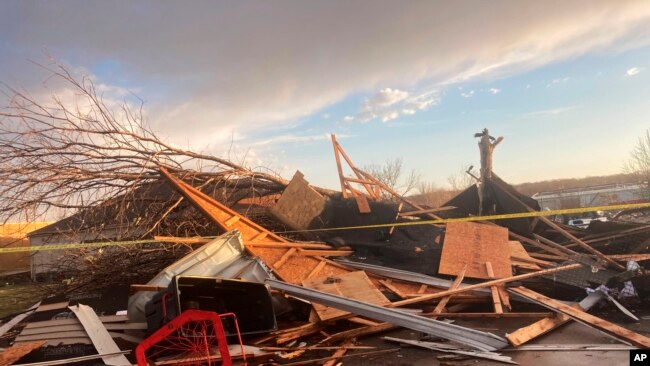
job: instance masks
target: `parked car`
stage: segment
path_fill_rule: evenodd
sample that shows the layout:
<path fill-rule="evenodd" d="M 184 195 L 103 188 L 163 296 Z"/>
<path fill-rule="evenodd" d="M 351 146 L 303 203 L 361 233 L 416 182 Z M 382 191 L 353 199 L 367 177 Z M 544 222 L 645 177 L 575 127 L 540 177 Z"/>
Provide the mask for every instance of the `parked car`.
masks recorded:
<path fill-rule="evenodd" d="M 608 221 L 607 217 L 599 217 L 597 218 L 585 218 L 573 219 L 568 221 L 568 225 L 577 227 L 582 228 L 587 228 L 591 222 L 596 220 L 601 221 Z"/>

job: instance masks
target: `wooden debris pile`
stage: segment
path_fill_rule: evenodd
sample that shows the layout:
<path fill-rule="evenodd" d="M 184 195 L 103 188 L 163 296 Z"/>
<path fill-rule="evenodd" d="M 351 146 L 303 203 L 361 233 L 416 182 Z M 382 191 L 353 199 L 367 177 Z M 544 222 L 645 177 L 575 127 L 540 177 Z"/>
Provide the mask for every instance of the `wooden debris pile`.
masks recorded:
<path fill-rule="evenodd" d="M 602 332 L 628 347 L 650 348 L 650 338 L 587 312 L 605 299 L 630 318 L 640 320 L 626 308 L 623 292 L 641 290 L 634 282 L 649 277 L 642 264 L 649 259 L 647 241 L 650 236 L 650 226 L 638 224 L 622 229 L 614 223 L 604 223 L 599 232 L 567 227 L 544 216 L 524 217 L 510 216 L 500 220 L 475 219 L 471 216 L 502 215 L 540 211 L 535 202 L 515 191 L 491 171 L 491 153 L 502 139 L 491 138 L 486 130 L 479 134 L 483 165 L 478 182 L 437 210 L 425 207 L 388 190 L 398 203 L 382 204 L 379 193 L 390 188 L 356 167 L 333 137 L 333 141 L 341 178 L 343 205 L 333 208 L 331 201 L 310 188 L 300 173 L 296 175 L 270 212 L 291 229 L 305 232 L 305 241 L 287 239 L 244 216 L 161 167 L 159 172 L 180 195 L 229 237 L 237 236 L 245 252 L 231 251 L 227 260 L 211 249 L 201 252 L 201 263 L 228 267 L 245 255 L 246 259 L 240 270 L 231 272 L 227 278 L 240 279 L 253 265 L 263 269 L 262 277 L 253 280 L 266 283 L 277 303 L 284 303 L 283 311 L 277 311 L 278 329 L 266 334 L 243 337 L 244 347 L 223 348 L 223 344 L 200 343 L 199 319 L 188 319 L 190 327 L 174 336 L 179 343 L 191 343 L 192 348 L 176 349 L 168 344 L 167 352 L 143 364 L 206 364 L 210 362 L 293 365 L 346 363 L 352 357 L 386 357 L 400 348 L 371 349 L 358 343 L 362 337 L 404 327 L 423 335 L 422 339 L 383 337 L 384 341 L 435 351 L 446 362 L 468 357 L 505 363 L 517 363 L 503 351 L 524 350 L 526 344 L 572 321 Z M 50 347 L 72 342 L 91 344 L 106 364 L 130 364 L 136 361 L 134 354 L 122 355 L 148 336 L 144 331 L 146 326 L 130 306 L 128 319 L 96 315 L 91 308 L 80 306 L 70 308 L 75 318 L 29 322 L 15 340 L 14 347 Z M 531 323 L 507 334 L 453 324 L 454 319 L 531 319 Z M 171 277 L 189 269 L 182 258 L 173 273 L 167 267 L 154 282 L 130 287 L 135 293 L 165 291 Z M 336 221 L 325 211 L 338 209 L 360 217 L 359 222 L 349 222 L 348 234 L 341 233 Z M 392 267 L 390 255 L 403 237 L 412 237 L 409 255 L 400 257 L 401 265 Z M 168 238 L 164 241 L 211 245 L 201 238 Z M 339 155 L 347 162 L 357 178 L 344 178 Z M 6 331 L 25 319 L 27 315 L 0 328 Z M 376 252 L 374 265 L 363 259 Z M 424 238 L 422 246 L 413 229 Z M 170 337 L 158 341 L 173 343 Z"/>

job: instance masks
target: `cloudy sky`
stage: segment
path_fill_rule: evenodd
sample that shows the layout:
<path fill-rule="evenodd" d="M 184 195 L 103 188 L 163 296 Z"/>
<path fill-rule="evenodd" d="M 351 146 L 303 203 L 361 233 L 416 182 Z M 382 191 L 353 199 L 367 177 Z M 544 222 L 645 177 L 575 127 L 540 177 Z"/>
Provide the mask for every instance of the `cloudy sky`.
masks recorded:
<path fill-rule="evenodd" d="M 487 126 L 493 135 L 506 137 L 495 153 L 495 171 L 512 183 L 557 178 L 618 173 L 636 140 L 650 127 L 650 1 L 189 1 L 7 1 L 0 2 L 0 81 L 36 92 L 43 89 L 46 75 L 27 60 L 46 62 L 46 52 L 78 72 L 88 74 L 118 97 L 133 92 L 145 101 L 147 122 L 170 143 L 242 160 L 252 167 L 266 166 L 289 178 L 297 168 L 314 184 L 336 188 L 338 180 L 328 133 L 335 133 L 353 160 L 361 166 L 401 156 L 406 167 L 419 170 L 424 178 L 441 186 L 464 165 L 478 165 L 478 151 L 473 134 Z"/>

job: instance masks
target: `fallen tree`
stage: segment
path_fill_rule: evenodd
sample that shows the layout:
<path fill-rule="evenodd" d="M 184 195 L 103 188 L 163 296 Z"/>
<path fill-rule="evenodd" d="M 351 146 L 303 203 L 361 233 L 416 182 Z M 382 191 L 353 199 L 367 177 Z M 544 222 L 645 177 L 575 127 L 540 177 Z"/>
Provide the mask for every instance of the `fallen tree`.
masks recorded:
<path fill-rule="evenodd" d="M 42 67 L 51 73 L 51 78 L 62 83 L 73 98 L 64 98 L 56 94 L 50 94 L 49 100 L 38 99 L 18 89 L 6 86 L 4 91 L 9 103 L 0 112 L 0 221 L 21 220 L 31 221 L 41 219 L 55 210 L 64 215 L 105 204 L 156 181 L 160 178 L 158 168 L 162 166 L 198 186 L 209 187 L 224 202 L 235 202 L 244 197 L 261 195 L 280 190 L 288 183 L 276 174 L 255 171 L 217 156 L 180 149 L 166 142 L 145 124 L 142 105 L 104 99 L 92 79 L 86 76 L 76 77 L 65 67 L 57 63 Z"/>

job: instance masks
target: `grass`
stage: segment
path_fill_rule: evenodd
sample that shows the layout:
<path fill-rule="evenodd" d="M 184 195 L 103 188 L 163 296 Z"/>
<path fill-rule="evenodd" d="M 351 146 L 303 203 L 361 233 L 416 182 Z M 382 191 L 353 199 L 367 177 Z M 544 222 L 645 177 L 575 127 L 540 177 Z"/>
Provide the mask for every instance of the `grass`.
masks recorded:
<path fill-rule="evenodd" d="M 25 310 L 37 302 L 43 297 L 44 289 L 42 284 L 38 284 L 31 282 L 12 285 L 9 285 L 0 287 L 0 318 Z"/>

